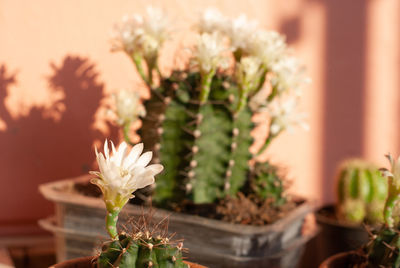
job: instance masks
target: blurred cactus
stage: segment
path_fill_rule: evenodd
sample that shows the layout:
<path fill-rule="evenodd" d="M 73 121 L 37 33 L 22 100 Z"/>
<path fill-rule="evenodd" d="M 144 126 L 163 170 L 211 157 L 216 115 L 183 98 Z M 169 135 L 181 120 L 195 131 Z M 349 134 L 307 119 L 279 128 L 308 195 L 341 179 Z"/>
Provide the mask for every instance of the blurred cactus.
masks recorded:
<path fill-rule="evenodd" d="M 142 47 L 131 44 L 128 40 L 141 40 L 137 35 L 146 34 L 147 28 L 137 24 L 130 24 L 128 32 L 120 30 L 117 40 L 121 49 L 131 57 L 137 69 L 150 89 L 151 97 L 143 103 L 147 114 L 142 117 L 142 127 L 137 131 L 148 150 L 154 151 L 154 162 L 163 164 L 165 171 L 158 176 L 157 183 L 153 200 L 159 204 L 177 203 L 185 199 L 191 199 L 195 204 L 211 203 L 229 196 L 234 196 L 246 186 L 251 185 L 254 192 L 260 199 L 272 198 L 277 206 L 285 203 L 283 183 L 270 164 L 254 164 L 257 156 L 263 153 L 272 140 L 292 125 L 303 125 L 301 116 L 295 111 L 298 103 L 299 89 L 306 81 L 302 75 L 302 67 L 290 54 L 283 37 L 277 33 L 264 31 L 256 27 L 257 23 L 242 16 L 234 20 L 226 19 L 215 10 L 211 12 L 205 12 L 201 21 L 213 22 L 213 27 L 198 25 L 199 36 L 190 61 L 191 65 L 182 70 L 174 70 L 168 77 L 164 77 L 159 70 L 156 59 L 151 66 L 142 54 Z M 253 115 L 261 112 L 267 112 L 270 116 L 266 141 L 257 153 L 251 154 L 249 149 L 253 143 L 251 133 L 257 125 L 252 120 Z M 146 75 L 144 69 L 157 70 L 159 86 L 155 85 L 151 71 Z M 281 105 L 287 97 L 291 98 L 290 104 Z M 270 92 L 262 96 L 261 90 Z M 224 41 L 229 38 L 229 45 Z"/>
<path fill-rule="evenodd" d="M 339 167 L 337 181 L 337 196 L 338 200 L 336 212 L 337 211 L 337 218 L 353 223 L 360 223 L 364 221 L 371 224 L 377 224 L 383 222 L 383 211 L 387 194 L 387 181 L 376 166 L 361 159 L 350 159 L 343 162 Z"/>
<path fill-rule="evenodd" d="M 400 159 L 395 160 L 389 155 L 387 155 L 391 165 L 391 170 L 382 169 L 384 175 L 388 180 L 388 194 L 383 212 L 384 220 L 384 224 L 379 230 L 371 232 L 370 241 L 365 245 L 364 250 L 367 256 L 367 263 L 364 267 L 389 267 L 400 268 L 400 219 L 399 206 L 398 206 L 400 199 Z"/>

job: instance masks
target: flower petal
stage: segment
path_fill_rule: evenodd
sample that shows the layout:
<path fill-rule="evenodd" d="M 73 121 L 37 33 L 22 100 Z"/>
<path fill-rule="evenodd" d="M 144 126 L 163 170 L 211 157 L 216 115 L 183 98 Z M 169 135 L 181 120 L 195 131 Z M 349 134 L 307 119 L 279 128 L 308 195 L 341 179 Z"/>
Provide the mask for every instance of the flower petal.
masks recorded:
<path fill-rule="evenodd" d="M 137 161 L 135 165 L 136 166 L 142 166 L 144 167 L 151 161 L 152 157 L 152 152 L 150 151 L 148 152 L 147 152 L 143 154 L 140 157 Z"/>

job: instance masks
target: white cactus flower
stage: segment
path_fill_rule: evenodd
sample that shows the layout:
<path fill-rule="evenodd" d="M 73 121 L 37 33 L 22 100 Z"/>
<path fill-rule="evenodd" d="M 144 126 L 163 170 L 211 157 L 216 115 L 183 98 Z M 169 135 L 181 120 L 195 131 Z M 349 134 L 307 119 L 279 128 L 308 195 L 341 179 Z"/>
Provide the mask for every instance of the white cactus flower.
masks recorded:
<path fill-rule="evenodd" d="M 226 62 L 225 57 L 221 54 L 225 51 L 225 47 L 223 41 L 219 33 L 213 32 L 212 34 L 204 33 L 198 36 L 198 38 L 195 52 L 193 53 L 192 63 L 196 64 L 199 68 L 201 73 L 206 74 L 216 70 L 220 66 L 224 66 Z"/>
<path fill-rule="evenodd" d="M 286 51 L 286 44 L 284 36 L 283 36 L 276 32 L 272 31 L 258 30 L 252 35 L 249 43 L 248 50 L 243 52 L 249 55 L 259 58 L 268 69 L 271 69 L 274 64 L 283 56 Z"/>
<path fill-rule="evenodd" d="M 222 15 L 218 9 L 212 8 L 206 8 L 201 14 L 198 22 L 196 26 L 200 33 L 212 33 L 216 31 L 220 33 L 225 33 L 227 28 L 228 20 Z"/>
<path fill-rule="evenodd" d="M 157 56 L 158 52 L 165 40 L 167 40 L 169 36 L 168 25 L 168 20 L 161 9 L 150 7 L 146 8 L 146 16 L 143 17 L 139 15 L 125 16 L 123 19 L 122 24 L 115 26 L 114 41 L 114 49 L 121 49 L 125 51 L 129 54 L 136 52 L 141 53 L 146 59 L 153 59 Z"/>
<path fill-rule="evenodd" d="M 290 56 L 286 56 L 281 58 L 277 63 L 273 65 L 272 70 L 274 75 L 271 79 L 271 85 L 280 93 L 289 90 L 293 90 L 298 95 L 300 95 L 300 91 L 302 86 L 311 82 L 310 78 L 306 77 L 304 73 L 305 73 L 305 69 L 296 58 Z"/>
<path fill-rule="evenodd" d="M 304 114 L 297 111 L 297 98 L 293 97 L 286 98 L 288 99 L 282 100 L 281 98 L 277 98 L 268 105 L 267 110 L 269 113 L 271 118 L 270 131 L 271 135 L 275 136 L 285 129 L 291 131 L 292 127 L 296 125 L 301 127 L 306 130 L 310 129 L 308 125 L 304 120 L 306 116 Z"/>
<path fill-rule="evenodd" d="M 154 176 L 163 170 L 163 166 L 159 164 L 148 165 L 152 157 L 152 152 L 147 152 L 141 155 L 143 148 L 143 144 L 141 143 L 134 146 L 129 153 L 128 149 L 128 145 L 124 142 L 121 143 L 116 151 L 113 143 L 111 141 L 111 147 L 112 151 L 110 155 L 108 145 L 107 139 L 104 144 L 104 155 L 96 150 L 96 156 L 98 165 L 100 171 L 91 171 L 90 173 L 98 177 L 90 181 L 95 184 L 101 189 L 106 206 L 108 211 L 119 210 L 125 205 L 130 198 L 135 197 L 131 194 L 138 189 L 143 188 L 155 182 Z"/>
<path fill-rule="evenodd" d="M 231 47 L 233 51 L 241 50 L 244 51 L 249 51 L 249 46 L 251 42 L 252 36 L 257 29 L 257 22 L 252 20 L 248 20 L 247 16 L 243 14 L 238 17 L 230 22 L 227 28 L 226 33 L 229 38 L 231 43 Z"/>
<path fill-rule="evenodd" d="M 117 123 L 122 126 L 128 123 L 133 122 L 137 120 L 139 116 L 144 116 L 146 113 L 144 106 L 141 104 L 140 99 L 138 93 L 131 90 L 122 89 L 118 93 L 113 95 L 115 102 L 117 119 Z"/>
<path fill-rule="evenodd" d="M 242 57 L 240 61 L 237 65 L 236 73 L 236 77 L 237 83 L 243 87 L 254 89 L 255 86 L 257 86 L 257 82 L 262 74 L 261 64 L 263 63 L 258 59 L 259 58 L 247 56 L 249 57 Z"/>

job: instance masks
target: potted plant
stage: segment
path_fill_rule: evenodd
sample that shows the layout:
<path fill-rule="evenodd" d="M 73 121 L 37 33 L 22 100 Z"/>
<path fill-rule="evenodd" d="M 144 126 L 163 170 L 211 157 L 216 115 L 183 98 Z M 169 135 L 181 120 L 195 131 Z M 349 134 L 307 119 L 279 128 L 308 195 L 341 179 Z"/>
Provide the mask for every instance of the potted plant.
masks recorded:
<path fill-rule="evenodd" d="M 339 166 L 337 171 L 336 188 L 337 203 L 334 205 L 328 205 L 320 209 L 316 214 L 316 218 L 321 230 L 314 241 L 318 246 L 318 254 L 317 263 L 319 263 L 327 257 L 340 252 L 357 249 L 368 241 L 368 234 L 363 224 L 377 226 L 383 222 L 383 211 L 387 194 L 387 180 L 384 178 L 376 165 L 362 159 L 354 158 L 344 160 Z"/>
<path fill-rule="evenodd" d="M 332 256 L 322 263 L 320 267 L 400 267 L 400 244 L 399 229 L 400 217 L 398 204 L 400 200 L 400 158 L 398 158 L 396 162 L 390 155 L 387 155 L 391 165 L 391 170 L 383 169 L 382 170 L 383 175 L 388 178 L 388 194 L 385 202 L 384 209 L 382 213 L 383 217 L 383 225 L 369 231 L 370 239 L 364 246 L 357 251 L 352 251 L 339 254 Z"/>
<path fill-rule="evenodd" d="M 161 267 L 189 268 L 189 264 L 184 262 L 182 255 L 183 243 L 180 242 L 175 245 L 168 236 L 166 228 L 160 228 L 161 222 L 151 228 L 149 218 L 144 215 L 138 220 L 133 222 L 132 227 L 133 233 L 119 232 L 117 224 L 119 214 L 128 201 L 134 197 L 133 193 L 137 190 L 154 183 L 154 176 L 163 170 L 163 166 L 159 164 L 154 164 L 148 165 L 152 157 L 152 152 L 147 152 L 141 155 L 143 146 L 139 144 L 133 147 L 129 153 L 127 144 L 123 141 L 116 149 L 111 141 L 112 150 L 110 153 L 107 139 L 104 145 L 104 154 L 96 151 L 97 160 L 100 171 L 90 172 L 97 177 L 90 181 L 99 187 L 103 195 L 106 211 L 106 229 L 109 236 L 110 240 L 104 243 L 100 255 L 67 261 L 54 266 L 55 267 L 94 267 L 101 268 L 122 267 L 120 268 Z"/>
<path fill-rule="evenodd" d="M 130 139 L 131 125 L 140 118 L 142 122 L 138 132 L 147 149 L 154 152 L 153 163 L 162 163 L 166 170 L 157 177 L 156 186 L 137 193 L 145 203 L 151 203 L 158 208 L 157 215 L 172 213 L 170 217 L 170 228 L 184 235 L 186 245 L 193 249 L 193 259 L 205 264 L 231 267 L 236 266 L 240 267 L 273 265 L 290 266 L 295 265 L 304 245 L 314 234 L 304 232 L 304 217 L 313 210 L 314 205 L 305 200 L 289 196 L 286 191 L 287 185 L 277 167 L 270 163 L 259 163 L 258 158 L 279 135 L 294 125 L 307 127 L 297 109 L 301 86 L 308 81 L 298 60 L 291 55 L 283 37 L 276 32 L 259 29 L 255 22 L 249 20 L 243 15 L 233 20 L 224 17 L 217 10 L 207 10 L 195 28 L 197 33 L 190 60 L 183 68 L 174 70 L 169 74 L 164 74 L 160 71 L 158 59 L 161 46 L 168 37 L 167 22 L 161 10 L 149 8 L 147 16 L 127 17 L 117 28 L 113 49 L 123 51 L 129 56 L 150 92 L 150 98 L 142 102 L 136 93 L 121 90 L 116 96 L 116 113 L 127 144 L 133 144 Z M 85 197 L 92 209 L 84 209 L 72 196 L 60 197 L 60 190 L 72 187 L 59 184 L 43 185 L 41 190 L 47 198 L 57 202 L 57 226 L 62 226 L 65 230 L 71 227 L 78 231 L 98 226 L 99 213 L 95 214 L 93 208 L 99 202 Z M 249 150 L 253 144 L 252 132 L 262 123 L 252 120 L 257 113 L 268 116 L 267 138 L 256 152 Z M 133 205 L 126 209 L 127 214 L 134 215 L 141 211 Z"/>

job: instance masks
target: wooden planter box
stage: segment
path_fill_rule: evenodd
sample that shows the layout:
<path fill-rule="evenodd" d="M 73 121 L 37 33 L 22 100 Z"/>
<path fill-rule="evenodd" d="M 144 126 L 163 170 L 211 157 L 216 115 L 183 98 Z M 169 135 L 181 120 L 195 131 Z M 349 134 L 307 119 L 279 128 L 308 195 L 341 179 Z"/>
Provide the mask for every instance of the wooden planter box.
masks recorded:
<path fill-rule="evenodd" d="M 314 232 L 304 236 L 302 229 L 306 215 L 313 211 L 315 205 L 305 201 L 284 218 L 272 224 L 265 226 L 252 226 L 233 224 L 197 216 L 182 214 L 155 208 L 153 219 L 157 221 L 169 216 L 169 232 L 178 234 L 173 238 L 184 239 L 184 246 L 190 250 L 190 261 L 197 262 L 210 267 L 267 267 L 295 267 L 303 251 L 305 243 L 316 234 Z M 89 255 L 93 255 L 93 249 L 99 246 L 102 240 L 107 237 L 105 229 L 105 209 L 102 199 L 89 197 L 78 194 L 73 190 L 74 183 L 88 180 L 89 176 L 83 176 L 78 178 L 44 184 L 38 187 L 45 198 L 55 203 L 56 211 L 54 221 L 44 220 L 40 222 L 43 227 L 55 233 L 57 240 L 57 257 L 58 261 Z M 129 204 L 124 207 L 120 215 L 119 223 L 123 225 L 128 218 L 139 216 L 148 209 Z"/>

